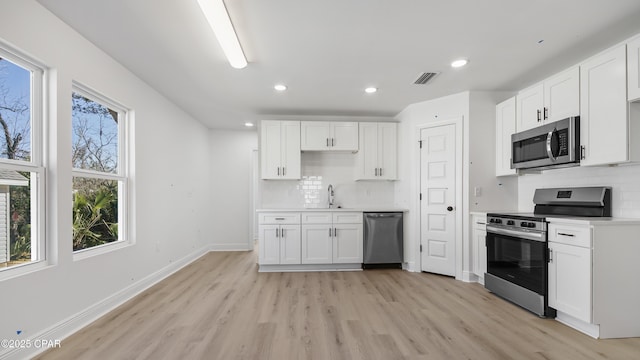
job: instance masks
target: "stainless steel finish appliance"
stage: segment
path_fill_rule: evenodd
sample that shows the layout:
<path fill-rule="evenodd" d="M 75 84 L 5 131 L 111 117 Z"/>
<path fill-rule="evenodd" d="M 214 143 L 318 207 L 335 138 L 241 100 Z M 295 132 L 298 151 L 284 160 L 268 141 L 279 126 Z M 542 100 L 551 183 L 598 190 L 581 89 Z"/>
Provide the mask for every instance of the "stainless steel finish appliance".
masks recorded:
<path fill-rule="evenodd" d="M 511 168 L 518 169 L 547 169 L 555 167 L 565 167 L 578 165 L 580 160 L 580 124 L 579 117 L 575 116 L 554 122 L 521 132 L 512 135 L 511 140 Z"/>
<path fill-rule="evenodd" d="M 364 231 L 363 268 L 384 267 L 401 267 L 403 260 L 403 212 L 364 212 Z"/>
<path fill-rule="evenodd" d="M 516 213 L 512 214 L 488 213 L 487 218 L 487 272 L 485 276 L 485 287 L 494 293 L 543 317 L 555 317 L 555 310 L 547 306 L 548 282 L 547 276 L 549 255 L 547 239 L 547 217 L 553 216 L 574 217 L 578 216 L 605 217 L 611 216 L 611 187 L 584 187 L 582 188 L 570 188 L 536 189 L 534 197 L 535 208 L 533 214 Z"/>

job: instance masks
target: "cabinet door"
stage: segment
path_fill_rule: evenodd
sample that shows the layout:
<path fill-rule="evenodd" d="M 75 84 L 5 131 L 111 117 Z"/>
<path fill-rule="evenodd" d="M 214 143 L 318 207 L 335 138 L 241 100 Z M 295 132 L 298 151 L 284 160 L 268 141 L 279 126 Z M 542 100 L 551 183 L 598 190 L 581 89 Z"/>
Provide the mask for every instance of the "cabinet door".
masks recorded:
<path fill-rule="evenodd" d="M 486 230 L 474 229 L 475 244 L 476 252 L 476 257 L 474 263 L 474 272 L 481 280 L 483 283 L 484 275 L 487 270 L 487 260 L 486 237 Z"/>
<path fill-rule="evenodd" d="M 544 122 L 551 122 L 561 120 L 568 117 L 580 115 L 580 94 L 579 67 L 575 66 L 544 81 L 544 99 L 543 118 Z"/>
<path fill-rule="evenodd" d="M 542 124 L 542 113 L 544 101 L 543 92 L 543 84 L 541 84 L 534 86 L 519 92 L 516 98 L 517 105 L 516 108 L 517 112 L 516 121 L 516 132 L 519 132 L 536 127 Z"/>
<path fill-rule="evenodd" d="M 627 53 L 628 79 L 628 101 L 634 101 L 640 99 L 640 36 L 631 40 L 627 45 Z"/>
<path fill-rule="evenodd" d="M 584 150 L 584 157 L 581 161 L 580 165 L 600 165 L 624 162 L 628 160 L 628 129 L 626 83 L 626 46 L 622 45 L 589 59 L 580 66 L 581 78 L 580 92 L 581 102 L 580 140 Z"/>
<path fill-rule="evenodd" d="M 259 225 L 259 236 L 258 240 L 259 244 L 259 264 L 280 264 L 280 234 L 279 225 Z"/>
<path fill-rule="evenodd" d="M 324 225 L 302 225 L 302 256 L 301 260 L 302 264 L 332 264 L 332 226 L 328 224 Z"/>
<path fill-rule="evenodd" d="M 358 135 L 358 131 L 359 127 L 357 122 L 331 122 L 331 134 L 332 134 L 330 142 L 331 145 L 330 150 L 351 151 L 357 151 L 359 146 Z"/>
<path fill-rule="evenodd" d="M 281 126 L 280 121 L 262 121 L 260 128 L 260 147 L 261 169 L 261 179 L 277 179 L 280 177 L 281 167 Z"/>
<path fill-rule="evenodd" d="M 378 152 L 377 148 L 378 140 L 378 123 L 366 123 L 364 122 L 359 124 L 359 137 L 360 145 L 359 150 L 356 156 L 356 180 L 376 179 L 377 175 L 378 159 L 377 161 Z"/>
<path fill-rule="evenodd" d="M 362 224 L 334 224 L 333 249 L 333 263 L 362 263 L 363 259 L 363 231 Z"/>
<path fill-rule="evenodd" d="M 301 121 L 301 150 L 306 151 L 311 151 L 326 150 L 330 149 L 332 136 L 330 130 L 331 127 L 329 122 L 315 121 Z"/>
<path fill-rule="evenodd" d="M 282 121 L 281 150 L 281 166 L 282 166 L 280 179 L 300 179 L 301 177 L 300 128 L 300 121 Z"/>
<path fill-rule="evenodd" d="M 378 130 L 377 156 L 378 162 L 378 179 L 387 180 L 395 180 L 397 172 L 397 123 L 378 123 Z"/>
<path fill-rule="evenodd" d="M 591 282 L 592 277 L 591 268 L 591 249 L 557 243 L 549 242 L 549 246 L 551 259 L 549 263 L 548 272 L 549 286 L 549 297 L 548 302 L 550 307 L 584 321 L 590 324 L 592 311 Z"/>
<path fill-rule="evenodd" d="M 511 168 L 511 135 L 516 131 L 516 98 L 512 97 L 496 106 L 496 176 L 515 175 L 517 170 Z"/>
<path fill-rule="evenodd" d="M 301 229 L 299 225 L 282 225 L 280 228 L 280 264 L 301 264 Z"/>

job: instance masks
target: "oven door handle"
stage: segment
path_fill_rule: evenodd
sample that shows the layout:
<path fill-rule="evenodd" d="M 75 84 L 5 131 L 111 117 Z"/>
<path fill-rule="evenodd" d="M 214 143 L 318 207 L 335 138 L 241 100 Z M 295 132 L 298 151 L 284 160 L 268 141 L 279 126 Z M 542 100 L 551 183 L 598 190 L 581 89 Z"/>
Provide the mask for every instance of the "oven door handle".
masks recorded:
<path fill-rule="evenodd" d="M 487 225 L 486 230 L 488 233 L 490 232 L 495 234 L 504 235 L 521 238 L 534 241 L 542 242 L 546 242 L 546 233 L 542 232 L 532 232 L 516 231 L 507 229 L 499 228 L 493 226 Z"/>

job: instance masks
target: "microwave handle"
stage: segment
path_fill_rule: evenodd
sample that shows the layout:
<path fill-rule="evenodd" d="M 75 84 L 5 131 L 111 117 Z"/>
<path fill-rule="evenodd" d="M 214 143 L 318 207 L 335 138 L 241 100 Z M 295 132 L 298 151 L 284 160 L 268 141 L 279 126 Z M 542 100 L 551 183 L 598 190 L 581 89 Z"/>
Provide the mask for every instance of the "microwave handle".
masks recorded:
<path fill-rule="evenodd" d="M 546 145 L 547 154 L 550 159 L 555 162 L 557 158 L 556 155 L 555 157 L 551 148 L 551 143 L 553 136 L 553 135 L 556 130 L 554 129 L 547 134 Z"/>

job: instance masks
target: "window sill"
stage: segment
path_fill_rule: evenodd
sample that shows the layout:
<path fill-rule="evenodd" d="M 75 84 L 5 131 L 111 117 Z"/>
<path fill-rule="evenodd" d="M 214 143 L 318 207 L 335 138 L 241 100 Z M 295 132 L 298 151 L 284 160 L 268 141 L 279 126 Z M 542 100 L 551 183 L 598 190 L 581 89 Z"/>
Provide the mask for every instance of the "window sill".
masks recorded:
<path fill-rule="evenodd" d="M 87 249 L 80 250 L 73 253 L 73 261 L 78 261 L 97 256 L 114 251 L 133 246 L 133 243 L 129 241 L 119 241 L 102 245 Z"/>
<path fill-rule="evenodd" d="M 54 265 L 50 264 L 46 261 L 37 261 L 14 266 L 0 270 L 0 282 L 22 276 L 36 272 L 46 269 L 52 268 Z"/>

